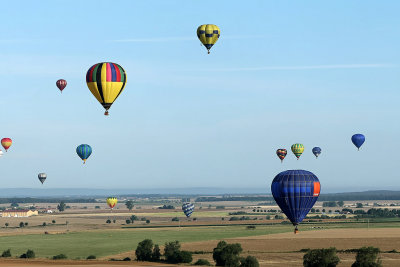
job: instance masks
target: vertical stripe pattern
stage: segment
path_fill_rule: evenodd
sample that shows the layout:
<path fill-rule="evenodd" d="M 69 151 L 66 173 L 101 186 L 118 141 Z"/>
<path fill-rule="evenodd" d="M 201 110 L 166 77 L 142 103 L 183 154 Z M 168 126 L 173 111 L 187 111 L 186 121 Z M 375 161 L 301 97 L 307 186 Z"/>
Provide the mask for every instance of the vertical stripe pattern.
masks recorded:
<path fill-rule="evenodd" d="M 88 145 L 86 144 L 82 144 L 77 147 L 76 152 L 81 159 L 85 162 L 88 159 L 92 152 L 92 148 Z"/>
<path fill-rule="evenodd" d="M 114 102 L 124 89 L 126 82 L 126 74 L 123 68 L 119 65 L 115 63 L 108 62 L 104 62 L 93 65 L 87 72 L 86 79 L 87 85 L 90 91 L 105 109 L 108 110 Z"/>
<path fill-rule="evenodd" d="M 306 216 L 317 200 L 320 193 L 320 183 L 317 177 L 311 172 L 303 170 L 288 170 L 278 174 L 274 179 L 271 185 L 272 194 L 276 202 L 283 212 L 292 223 L 295 226 L 299 224 Z"/>

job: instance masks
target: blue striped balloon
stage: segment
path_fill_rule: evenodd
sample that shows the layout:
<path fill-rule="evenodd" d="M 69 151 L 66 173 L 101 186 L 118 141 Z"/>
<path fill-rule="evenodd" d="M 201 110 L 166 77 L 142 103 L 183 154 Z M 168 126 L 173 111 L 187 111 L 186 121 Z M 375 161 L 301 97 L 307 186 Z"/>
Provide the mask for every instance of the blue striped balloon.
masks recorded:
<path fill-rule="evenodd" d="M 81 159 L 82 159 L 84 164 L 91 154 L 92 153 L 92 149 L 89 145 L 85 144 L 82 144 L 77 147 L 76 152 Z"/>
<path fill-rule="evenodd" d="M 190 203 L 184 203 L 183 202 L 182 209 L 184 213 L 187 217 L 190 217 L 194 210 L 194 204 Z"/>
<path fill-rule="evenodd" d="M 306 216 L 317 200 L 320 193 L 320 183 L 317 177 L 311 172 L 303 170 L 288 170 L 278 174 L 274 179 L 271 185 L 272 194 L 276 202 L 283 212 L 295 227 L 295 233 L 297 233 L 297 226 Z"/>

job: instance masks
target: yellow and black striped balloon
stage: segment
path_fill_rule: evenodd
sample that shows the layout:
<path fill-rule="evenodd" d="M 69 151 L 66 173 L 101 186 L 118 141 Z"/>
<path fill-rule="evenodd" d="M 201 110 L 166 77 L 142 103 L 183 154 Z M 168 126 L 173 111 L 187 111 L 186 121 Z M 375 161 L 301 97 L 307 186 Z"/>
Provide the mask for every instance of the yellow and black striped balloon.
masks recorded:
<path fill-rule="evenodd" d="M 116 99 L 120 95 L 124 88 L 126 83 L 126 74 L 124 69 L 119 65 L 115 63 L 106 62 L 93 65 L 88 71 L 86 77 L 87 86 L 91 92 L 100 103 L 106 109 L 105 115 L 108 115 L 108 110 Z"/>
<path fill-rule="evenodd" d="M 218 40 L 220 36 L 220 30 L 218 26 L 211 24 L 205 24 L 200 26 L 199 26 L 197 30 L 197 35 L 202 44 L 205 46 L 208 51 L 208 55 L 209 54 L 212 47 Z"/>

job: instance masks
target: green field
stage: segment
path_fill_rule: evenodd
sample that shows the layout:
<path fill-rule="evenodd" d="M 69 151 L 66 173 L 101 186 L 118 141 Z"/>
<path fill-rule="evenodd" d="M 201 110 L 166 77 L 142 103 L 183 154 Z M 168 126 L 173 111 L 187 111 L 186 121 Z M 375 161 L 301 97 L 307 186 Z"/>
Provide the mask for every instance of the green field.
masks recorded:
<path fill-rule="evenodd" d="M 28 249 L 33 249 L 38 257 L 51 257 L 57 254 L 64 253 L 71 259 L 80 258 L 85 258 L 89 255 L 94 255 L 100 257 L 117 254 L 135 249 L 137 244 L 144 239 L 148 238 L 161 245 L 168 241 L 178 240 L 181 242 L 187 242 L 211 240 L 239 237 L 260 235 L 285 232 L 291 232 L 294 228 L 290 225 L 276 225 L 272 226 L 257 226 L 257 229 L 251 230 L 246 229 L 246 226 L 230 226 L 177 228 L 161 228 L 153 229 L 149 228 L 100 231 L 82 232 L 48 235 L 20 235 L 0 237 L 0 251 L 10 248 L 13 256 L 22 254 Z"/>
<path fill-rule="evenodd" d="M 151 217 L 177 217 L 186 218 L 182 211 L 172 211 L 170 212 L 148 213 L 136 213 L 135 215 L 139 216 L 140 217 L 144 216 Z M 223 211 L 200 211 L 202 212 L 198 212 L 193 215 L 193 219 L 195 217 L 199 218 L 200 217 L 224 217 L 229 216 L 229 212 Z"/>

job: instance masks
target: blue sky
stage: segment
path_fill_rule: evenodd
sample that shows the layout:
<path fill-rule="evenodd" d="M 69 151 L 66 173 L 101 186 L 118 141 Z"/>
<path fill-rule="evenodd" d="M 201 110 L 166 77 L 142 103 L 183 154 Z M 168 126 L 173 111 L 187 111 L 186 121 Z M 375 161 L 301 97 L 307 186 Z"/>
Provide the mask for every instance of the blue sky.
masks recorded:
<path fill-rule="evenodd" d="M 336 1 L 332 2 L 310 1 L 306 4 L 292 1 L 193 1 L 96 1 L 28 1 L 10 2 L 2 6 L 0 46 L 1 136 L 13 138 L 14 144 L 1 160 L 2 187 L 42 187 L 37 178 L 37 172 L 47 172 L 48 179 L 43 187 L 148 188 L 201 187 L 254 187 L 269 193 L 270 183 L 276 174 L 287 169 L 304 169 L 312 171 L 320 178 L 322 190 L 333 191 L 368 189 L 400 189 L 396 149 L 400 147 L 399 100 L 400 32 L 399 1 Z M 103 61 L 117 62 L 126 69 L 128 81 L 124 91 L 111 108 L 109 117 L 103 116 L 103 109 L 86 87 L 85 74 L 90 65 Z M 196 26 L 207 23 L 219 25 L 222 36 L 208 56 L 196 36 Z M 277 148 L 289 149 L 292 143 L 303 143 L 306 149 L 298 162 L 290 151 L 282 165 L 274 153 Z M 89 143 L 94 150 L 85 167 L 75 153 L 75 147 L 82 143 Z M 365 133 L 366 142 L 359 153 L 349 139 L 353 133 Z M 62 96 L 55 85 L 56 79 L 65 78 L 69 83 Z M 321 146 L 323 153 L 317 161 L 311 153 L 312 146 Z"/>

